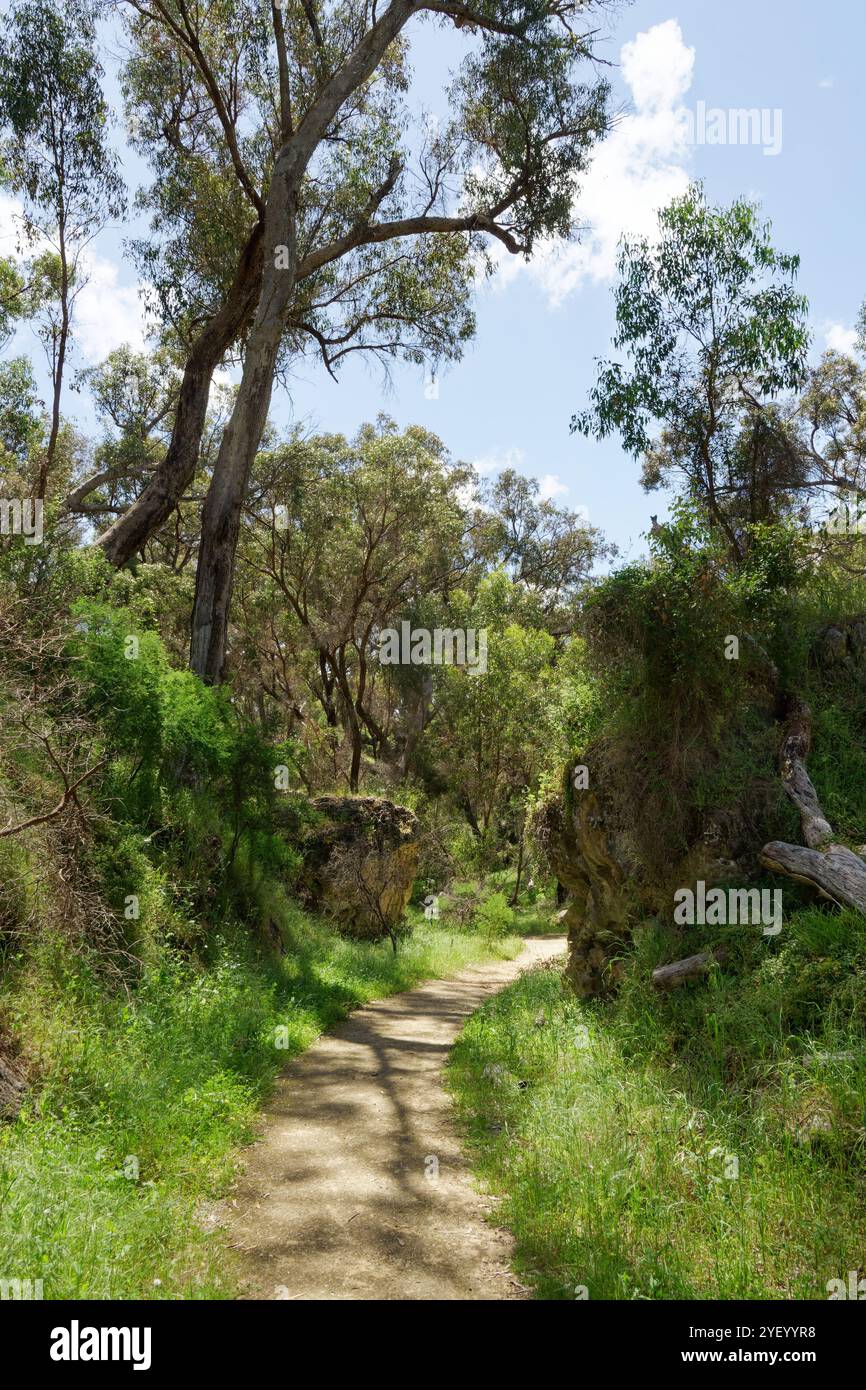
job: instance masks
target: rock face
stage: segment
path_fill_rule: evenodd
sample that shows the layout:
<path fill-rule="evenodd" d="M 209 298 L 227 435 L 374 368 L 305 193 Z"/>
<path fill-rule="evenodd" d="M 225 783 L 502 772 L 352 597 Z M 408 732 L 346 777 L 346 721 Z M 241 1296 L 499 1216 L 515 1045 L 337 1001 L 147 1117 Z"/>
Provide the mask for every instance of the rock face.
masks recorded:
<path fill-rule="evenodd" d="M 815 664 L 821 667 L 830 668 L 846 665 L 850 667 L 861 668 L 866 660 L 866 615 L 857 615 L 824 627 L 817 633 L 813 643 L 811 655 Z"/>
<path fill-rule="evenodd" d="M 419 859 L 417 818 L 411 811 L 384 799 L 369 797 L 355 798 L 326 795 L 310 802 L 318 821 L 307 831 L 302 844 L 304 863 L 300 886 L 301 895 L 309 907 L 333 918 L 345 934 L 362 939 L 378 939 L 396 934 L 411 893 Z"/>
<path fill-rule="evenodd" d="M 579 998 L 603 993 L 615 985 L 620 973 L 614 958 L 628 941 L 630 906 L 628 888 L 631 864 L 617 856 L 597 796 L 587 789 L 545 803 L 536 815 L 535 832 L 560 883 L 569 891 L 569 902 L 562 917 L 568 933 L 569 951 L 565 974 Z"/>
<path fill-rule="evenodd" d="M 754 727 L 746 777 L 742 749 L 738 766 L 739 796 L 723 790 L 717 805 L 699 804 L 686 782 L 679 797 L 661 777 L 655 779 L 655 795 L 646 800 L 646 777 L 643 784 L 622 776 L 622 750 L 601 740 L 584 752 L 581 767 L 567 769 L 564 792 L 542 803 L 533 817 L 533 835 L 569 898 L 562 921 L 570 936 L 566 978 L 580 997 L 598 995 L 615 987 L 622 973 L 621 959 L 635 929 L 650 919 L 679 933 L 676 955 L 691 956 L 689 935 L 673 925 L 674 891 L 679 887 L 751 884 L 764 866 L 792 872 L 768 851 L 793 850 L 778 839 L 792 812 L 778 773 L 780 704 L 777 673 L 765 656 L 751 690 L 751 716 Z M 866 665 L 866 614 L 857 614 L 821 628 L 812 641 L 809 660 L 830 679 L 861 679 Z M 858 857 L 842 847 L 835 866 L 824 851 L 813 860 L 823 870 L 861 875 Z M 667 839 L 654 835 L 654 827 L 676 829 Z M 811 851 L 793 847 L 801 866 Z M 700 770 L 703 774 L 720 766 L 706 759 Z M 807 882 L 821 882 L 813 875 L 791 873 Z M 632 755 L 639 761 L 640 747 Z"/>
<path fill-rule="evenodd" d="M 621 958 L 630 944 L 633 927 L 654 917 L 669 921 L 673 908 L 673 887 L 692 885 L 700 878 L 710 885 L 748 873 L 740 859 L 743 849 L 739 827 L 726 824 L 723 816 L 707 814 L 686 851 L 672 861 L 654 865 L 651 871 L 629 832 L 627 804 L 621 807 L 607 776 L 598 775 L 597 782 L 608 790 L 573 789 L 570 777 L 567 793 L 544 802 L 535 814 L 534 833 L 560 883 L 569 891 L 563 922 L 570 940 L 566 976 L 579 998 L 600 995 L 616 987 L 622 974 Z M 602 766 L 600 753 L 595 766 Z"/>

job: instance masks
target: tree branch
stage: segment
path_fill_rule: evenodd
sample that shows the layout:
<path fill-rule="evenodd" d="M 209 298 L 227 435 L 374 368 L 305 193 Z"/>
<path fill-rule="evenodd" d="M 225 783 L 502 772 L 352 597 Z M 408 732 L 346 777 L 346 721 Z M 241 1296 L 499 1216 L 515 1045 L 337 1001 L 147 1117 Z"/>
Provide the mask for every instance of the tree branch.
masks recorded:
<path fill-rule="evenodd" d="M 47 822 L 59 816 L 70 802 L 74 800 L 77 789 L 87 780 L 107 764 L 109 759 L 105 758 L 83 773 L 74 782 L 66 784 L 62 797 L 56 806 L 48 812 L 30 818 L 15 825 L 10 825 L 0 831 L 0 839 L 16 835 L 33 826 Z M 66 776 L 61 767 L 61 772 L 66 782 Z M 58 766 L 52 754 L 52 760 Z"/>

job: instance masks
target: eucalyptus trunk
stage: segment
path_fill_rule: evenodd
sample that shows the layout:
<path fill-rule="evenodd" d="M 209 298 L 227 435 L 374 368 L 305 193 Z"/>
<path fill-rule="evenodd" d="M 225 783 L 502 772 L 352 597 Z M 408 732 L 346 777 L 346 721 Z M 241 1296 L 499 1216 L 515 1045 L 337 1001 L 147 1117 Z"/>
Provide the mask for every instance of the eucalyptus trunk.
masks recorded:
<path fill-rule="evenodd" d="M 130 508 L 103 533 L 98 542 L 111 564 L 121 567 L 131 559 L 171 514 L 194 478 L 199 461 L 212 376 L 227 351 L 245 330 L 253 316 L 260 286 L 262 269 L 262 226 L 257 223 L 244 248 L 233 283 L 224 302 L 198 335 L 189 352 L 178 397 L 172 434 L 168 449 L 153 477 Z"/>
<path fill-rule="evenodd" d="M 264 216 L 261 292 L 246 346 L 243 373 L 232 416 L 224 432 L 203 514 L 190 647 L 190 668 L 208 683 L 220 683 L 224 674 L 237 541 L 245 492 L 266 422 L 280 346 L 289 316 L 297 275 L 297 230 L 298 190 L 312 156 L 342 104 L 370 77 L 416 7 L 415 0 L 392 0 L 385 12 L 362 37 L 352 53 L 326 82 L 295 132 L 286 139 L 277 157 L 270 182 Z M 286 130 L 289 106 L 282 104 L 281 116 Z"/>
<path fill-rule="evenodd" d="M 296 199 L 287 177 L 279 178 L 276 173 L 266 213 L 264 241 L 265 254 L 260 297 L 246 347 L 242 377 L 232 414 L 225 428 L 203 510 L 190 643 L 190 668 L 209 684 L 220 683 L 224 677 L 229 619 L 242 508 L 249 478 L 267 420 L 280 345 L 295 286 L 296 266 L 295 218 Z M 278 233 L 288 231 L 284 241 Z"/>

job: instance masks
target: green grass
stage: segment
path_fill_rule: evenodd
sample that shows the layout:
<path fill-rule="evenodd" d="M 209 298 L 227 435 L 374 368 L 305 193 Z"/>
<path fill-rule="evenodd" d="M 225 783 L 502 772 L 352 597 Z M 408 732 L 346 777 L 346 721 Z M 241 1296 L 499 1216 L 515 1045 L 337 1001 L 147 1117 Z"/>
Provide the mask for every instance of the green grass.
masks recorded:
<path fill-rule="evenodd" d="M 452 974 L 471 962 L 514 957 L 522 943 L 512 936 L 494 942 L 421 923 L 395 956 L 390 945 L 349 942 L 284 901 L 280 921 L 287 952 L 283 958 L 250 947 L 248 932 L 210 938 L 206 961 L 155 947 L 132 994 L 107 989 L 84 956 L 70 955 L 59 934 L 45 933 L 16 968 L 7 969 L 0 999 L 0 1015 L 8 1030 L 25 1039 L 42 1075 L 19 1119 L 0 1128 L 0 1277 L 42 1280 L 45 1298 L 219 1298 L 233 1295 L 230 1252 L 220 1234 L 206 1234 L 198 1215 L 202 1202 L 224 1193 L 235 1170 L 238 1147 L 251 1138 L 251 1124 L 276 1075 L 289 1057 L 307 1048 L 324 1029 L 366 1001 L 412 987 L 424 979 Z"/>
<path fill-rule="evenodd" d="M 862 958 L 850 941 L 854 922 L 812 909 L 790 926 L 788 945 L 756 966 L 749 978 L 723 977 L 661 1000 L 647 992 L 639 962 L 630 988 L 615 1003 L 583 1005 L 564 989 L 556 968 L 534 970 L 495 998 L 469 1021 L 452 1055 L 449 1079 L 480 1179 L 500 1200 L 495 1218 L 516 1236 L 516 1270 L 543 1299 L 686 1299 L 827 1298 L 827 1281 L 866 1267 L 866 1184 L 863 1171 L 866 1068 L 862 1017 Z M 802 963 L 808 952 L 820 969 L 804 987 Z M 845 968 L 831 981 L 833 955 Z"/>

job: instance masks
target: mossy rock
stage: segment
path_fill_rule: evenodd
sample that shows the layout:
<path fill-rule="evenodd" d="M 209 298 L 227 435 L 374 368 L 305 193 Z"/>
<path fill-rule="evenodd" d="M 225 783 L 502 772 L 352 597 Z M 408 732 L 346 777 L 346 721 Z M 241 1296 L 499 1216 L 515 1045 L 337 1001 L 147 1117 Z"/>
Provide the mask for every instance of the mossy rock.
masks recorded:
<path fill-rule="evenodd" d="M 418 825 L 415 815 L 408 809 L 383 798 L 327 796 L 318 797 L 310 803 L 316 819 L 304 834 L 300 847 L 304 859 L 298 890 L 308 906 L 332 918 L 345 934 L 362 939 L 379 939 L 397 933 L 411 895 L 419 860 Z"/>

